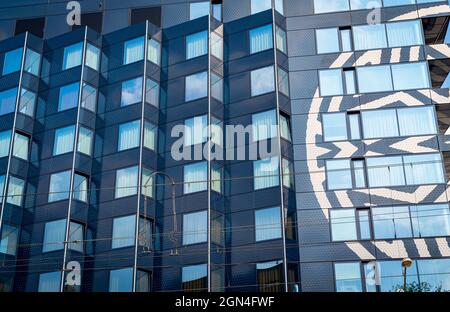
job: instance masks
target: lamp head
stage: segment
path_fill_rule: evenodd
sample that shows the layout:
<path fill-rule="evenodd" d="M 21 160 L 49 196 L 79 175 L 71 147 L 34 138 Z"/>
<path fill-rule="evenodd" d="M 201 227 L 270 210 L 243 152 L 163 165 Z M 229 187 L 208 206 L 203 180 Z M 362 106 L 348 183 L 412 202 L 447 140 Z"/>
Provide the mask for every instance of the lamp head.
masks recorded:
<path fill-rule="evenodd" d="M 407 257 L 403 259 L 402 262 L 402 267 L 404 268 L 408 268 L 412 266 L 412 260 L 408 257 Z"/>

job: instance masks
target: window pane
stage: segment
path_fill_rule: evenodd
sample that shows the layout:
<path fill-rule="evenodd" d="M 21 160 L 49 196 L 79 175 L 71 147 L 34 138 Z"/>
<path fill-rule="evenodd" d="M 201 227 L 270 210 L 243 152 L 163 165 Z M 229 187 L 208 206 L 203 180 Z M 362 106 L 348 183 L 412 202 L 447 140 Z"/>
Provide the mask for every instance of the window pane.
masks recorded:
<path fill-rule="evenodd" d="M 207 241 L 207 236 L 208 232 L 207 231 L 208 226 L 207 215 L 208 217 L 207 211 L 198 212 L 186 214 L 183 215 L 183 245 L 195 244 L 205 242 Z"/>
<path fill-rule="evenodd" d="M 358 140 L 361 139 L 360 122 L 360 115 L 359 113 L 357 114 L 349 114 L 348 117 L 350 129 L 350 139 L 354 140 Z"/>
<path fill-rule="evenodd" d="M 342 241 L 357 240 L 356 220 L 355 215 L 355 209 L 331 209 L 330 212 L 331 224 L 331 228 L 333 241 Z"/>
<path fill-rule="evenodd" d="M 209 2 L 205 1 L 206 2 L 202 2 L 190 3 L 190 20 L 193 20 L 206 15 L 210 15 L 209 14 L 210 5 Z"/>
<path fill-rule="evenodd" d="M 0 92 L 0 116 L 8 114 L 14 112 L 16 107 L 16 101 L 18 88 L 13 88 L 15 89 L 11 89 Z"/>
<path fill-rule="evenodd" d="M 82 62 L 83 47 L 83 43 L 81 42 L 67 47 L 64 50 L 63 70 L 69 69 L 75 67 L 80 66 Z"/>
<path fill-rule="evenodd" d="M 361 271 L 359 262 L 353 262 L 351 263 L 335 263 L 334 268 L 335 268 L 336 290 L 338 292 L 362 292 Z"/>
<path fill-rule="evenodd" d="M 372 25 L 357 26 L 353 27 L 353 31 L 355 50 L 359 50 L 378 49 L 387 47 L 386 33 L 384 24 L 376 24 Z"/>
<path fill-rule="evenodd" d="M 60 88 L 59 98 L 58 111 L 62 111 L 70 109 L 78 106 L 78 98 L 79 90 L 80 86 L 79 83 L 74 83 Z"/>
<path fill-rule="evenodd" d="M 0 175 L 0 204 L 3 203 L 5 183 L 5 175 Z"/>
<path fill-rule="evenodd" d="M 186 266 L 182 267 L 182 287 L 183 291 L 207 291 L 207 279 L 208 273 L 207 264 L 200 264 L 198 265 Z"/>
<path fill-rule="evenodd" d="M 124 43 L 124 62 L 123 60 L 124 65 L 132 63 L 143 60 L 144 58 L 144 37 L 140 37 L 128 41 Z"/>
<path fill-rule="evenodd" d="M 76 201 L 77 200 L 84 202 L 87 202 L 88 192 L 88 182 L 87 178 L 81 175 L 75 174 L 74 179 L 73 193 L 73 197 Z"/>
<path fill-rule="evenodd" d="M 365 187 L 366 185 L 365 178 L 364 161 L 360 160 L 356 161 L 352 161 L 353 166 L 355 183 L 355 187 L 358 188 Z"/>
<path fill-rule="evenodd" d="M 257 141 L 269 139 L 277 136 L 277 131 L 276 112 L 273 110 L 269 111 L 255 114 L 252 115 L 253 137 L 253 141 Z"/>
<path fill-rule="evenodd" d="M 9 255 L 16 256 L 18 237 L 19 233 L 19 229 L 16 227 L 5 224 L 3 224 L 2 229 L 0 245 L 0 253 L 1 253 Z"/>
<path fill-rule="evenodd" d="M 220 60 L 223 60 L 223 39 L 220 35 L 215 32 L 212 32 L 211 35 L 211 54 Z"/>
<path fill-rule="evenodd" d="M 59 292 L 60 290 L 61 276 L 61 271 L 56 271 L 58 272 L 42 273 L 39 275 L 39 279 L 38 292 Z"/>
<path fill-rule="evenodd" d="M 378 8 L 382 7 L 382 3 L 381 0 L 350 0 L 351 11 L 352 10 L 369 9 Z"/>
<path fill-rule="evenodd" d="M 371 239 L 371 227 L 369 211 L 367 210 L 362 210 L 358 211 L 358 217 L 360 233 L 360 239 L 365 240 Z"/>
<path fill-rule="evenodd" d="M 211 189 L 216 192 L 221 193 L 222 191 L 221 186 L 222 174 L 222 170 L 219 168 L 212 168 L 211 175 L 212 182 L 211 183 Z"/>
<path fill-rule="evenodd" d="M 159 107 L 159 95 L 160 91 L 159 90 L 159 84 L 151 79 L 147 78 L 146 93 L 146 102 L 157 107 Z"/>
<path fill-rule="evenodd" d="M 349 29 L 343 29 L 345 30 L 340 30 L 340 35 L 342 47 L 342 51 L 345 52 L 352 51 L 352 45 L 351 34 L 351 30 Z"/>
<path fill-rule="evenodd" d="M 5 75 L 19 71 L 21 68 L 22 59 L 23 53 L 23 48 L 19 48 L 11 51 L 6 52 L 3 65 L 3 71 L 2 75 Z"/>
<path fill-rule="evenodd" d="M 86 66 L 87 66 L 97 71 L 99 67 L 100 51 L 98 48 L 93 45 L 88 43 L 87 45 L 86 54 L 86 58 L 85 62 Z"/>
<path fill-rule="evenodd" d="M 250 30 L 249 34 L 250 36 L 250 52 L 251 54 L 273 48 L 273 41 L 272 26 L 271 24 Z"/>
<path fill-rule="evenodd" d="M 317 49 L 318 54 L 324 53 L 328 53 L 339 52 L 340 50 L 339 46 L 338 29 L 336 28 L 331 28 L 327 29 L 317 29 L 316 31 Z"/>
<path fill-rule="evenodd" d="M 117 170 L 116 175 L 116 184 L 115 197 L 118 198 L 135 195 L 137 194 L 138 176 L 138 166 L 134 167 L 126 168 Z"/>
<path fill-rule="evenodd" d="M 208 76 L 207 72 L 203 72 L 192 75 L 185 77 L 185 100 L 186 102 L 194 100 L 201 98 L 206 97 L 208 93 Z"/>
<path fill-rule="evenodd" d="M 350 165 L 350 160 L 327 160 L 326 163 L 326 172 L 328 184 L 328 188 L 331 190 L 338 189 L 347 189 L 352 188 L 352 179 Z"/>
<path fill-rule="evenodd" d="M 122 269 L 114 270 L 110 271 L 109 290 L 109 292 L 131 292 L 133 289 L 133 268 L 124 268 L 126 269 Z"/>
<path fill-rule="evenodd" d="M 280 114 L 280 127 L 281 137 L 289 141 L 291 141 L 291 132 L 290 121 L 289 117 L 287 117 L 283 115 Z"/>
<path fill-rule="evenodd" d="M 122 82 L 121 102 L 121 106 L 125 106 L 141 102 L 142 100 L 142 85 L 143 79 L 140 77 L 133 79 Z"/>
<path fill-rule="evenodd" d="M 73 222 L 70 222 L 70 226 L 69 233 L 70 234 L 69 239 L 72 243 L 68 243 L 68 248 L 71 250 L 77 251 L 81 253 L 85 252 L 84 251 L 84 226 L 81 224 Z"/>
<path fill-rule="evenodd" d="M 281 229 L 281 213 L 279 207 L 273 207 L 275 208 L 259 209 L 255 211 L 255 232 L 256 242 L 261 241 L 274 239 L 281 238 L 282 234 Z"/>
<path fill-rule="evenodd" d="M 19 112 L 28 116 L 33 117 L 34 115 L 34 110 L 36 99 L 36 93 L 33 92 L 29 90 L 22 88 L 21 93 L 19 105 Z"/>
<path fill-rule="evenodd" d="M 153 249 L 153 224 L 151 220 L 141 217 L 140 216 L 139 223 L 139 235 L 138 240 L 139 246 L 143 246 L 146 250 Z"/>
<path fill-rule="evenodd" d="M 150 39 L 148 42 L 148 52 L 147 59 L 151 62 L 157 65 L 160 65 L 160 61 L 161 45 L 159 42 L 153 39 Z"/>
<path fill-rule="evenodd" d="M 378 92 L 389 91 L 393 90 L 391 75 L 390 66 L 371 66 L 365 67 L 357 68 L 359 91 L 360 93 L 371 92 Z"/>
<path fill-rule="evenodd" d="M 41 61 L 41 55 L 38 53 L 30 49 L 27 49 L 24 70 L 29 73 L 36 76 L 39 76 L 40 65 Z"/>
<path fill-rule="evenodd" d="M 87 128 L 81 127 L 79 129 L 78 148 L 78 152 L 85 154 L 89 156 L 91 155 L 92 150 L 93 132 Z"/>
<path fill-rule="evenodd" d="M 413 89 L 428 88 L 430 87 L 428 70 L 425 62 L 420 63 L 412 63 L 400 64 L 392 65 L 392 72 L 395 90 L 404 90 Z"/>
<path fill-rule="evenodd" d="M 388 37 L 390 47 L 399 47 L 406 46 L 421 45 L 423 44 L 422 33 L 422 24 L 418 19 L 413 21 L 407 21 L 395 23 L 387 23 L 386 26 Z"/>
<path fill-rule="evenodd" d="M 203 143 L 207 141 L 207 115 L 202 115 L 204 116 L 199 116 L 185 120 L 185 124 L 184 143 L 187 146 L 199 144 Z"/>
<path fill-rule="evenodd" d="M 187 60 L 204 55 L 208 53 L 208 33 L 207 31 L 204 31 L 190 35 L 186 37 L 186 58 Z"/>
<path fill-rule="evenodd" d="M 402 157 L 375 157 L 366 159 L 369 185 L 371 187 L 392 186 L 405 185 L 405 178 L 403 168 Z"/>
<path fill-rule="evenodd" d="M 293 167 L 292 163 L 288 160 L 284 158 L 282 160 L 282 166 L 283 182 L 283 186 L 290 188 L 294 188 L 294 182 Z"/>
<path fill-rule="evenodd" d="M 157 127 L 155 125 L 145 121 L 144 130 L 144 147 L 145 147 L 152 150 L 156 150 L 156 149 Z"/>
<path fill-rule="evenodd" d="M 327 114 L 323 114 L 322 117 L 324 136 L 324 141 L 330 141 L 347 140 L 347 132 L 346 113 L 329 113 Z"/>
<path fill-rule="evenodd" d="M 71 171 L 65 171 L 58 173 L 52 174 L 50 178 L 50 183 L 49 190 L 48 201 L 51 202 L 67 199 L 69 198 Z"/>
<path fill-rule="evenodd" d="M 314 12 L 317 13 L 323 13 L 332 12 L 345 11 L 349 10 L 349 4 L 348 0 L 335 0 L 331 1 L 327 0 L 314 0 Z"/>
<path fill-rule="evenodd" d="M 355 73 L 355 71 L 353 70 L 346 70 L 348 71 L 344 71 L 345 80 L 346 88 L 346 94 L 355 94 L 356 92 Z"/>
<path fill-rule="evenodd" d="M 445 183 L 442 160 L 440 154 L 425 154 L 423 155 L 415 155 L 403 156 L 407 184 L 410 185 L 426 184 Z"/>
<path fill-rule="evenodd" d="M 28 160 L 29 144 L 29 137 L 23 135 L 18 133 L 15 133 L 14 139 L 13 156 L 20 158 L 24 160 Z"/>
<path fill-rule="evenodd" d="M 374 138 L 397 137 L 399 134 L 398 130 L 397 121 L 396 110 L 380 110 L 368 111 L 362 112 L 362 120 L 363 124 L 364 136 L 367 139 Z"/>
<path fill-rule="evenodd" d="M 256 190 L 278 186 L 279 184 L 279 170 L 278 157 L 271 157 L 271 158 L 255 161 L 253 165 L 254 173 L 254 189 Z"/>
<path fill-rule="evenodd" d="M 440 204 L 438 205 L 425 205 L 411 206 L 411 216 L 413 220 L 413 224 L 414 234 L 415 237 L 427 237 L 450 236 L 450 210 L 448 204 Z"/>
<path fill-rule="evenodd" d="M 437 133 L 435 116 L 435 112 L 432 106 L 424 106 L 426 107 L 407 108 L 399 109 L 397 110 L 400 130 L 400 134 L 404 136 L 415 135 L 435 134 Z"/>
<path fill-rule="evenodd" d="M 184 166 L 184 194 L 185 194 L 207 190 L 207 162 L 201 162 L 193 164 Z"/>
<path fill-rule="evenodd" d="M 136 216 L 134 215 L 123 217 L 113 219 L 113 230 L 112 245 L 112 249 L 121 248 L 135 245 L 135 235 L 136 227 L 135 229 Z"/>
<path fill-rule="evenodd" d="M 251 72 L 251 96 L 255 96 L 275 91 L 274 76 L 274 66 L 270 66 L 264 68 L 258 69 Z"/>
<path fill-rule="evenodd" d="M 280 68 L 278 68 L 278 80 L 279 90 L 280 92 L 288 97 L 289 97 L 289 77 L 287 72 Z"/>
<path fill-rule="evenodd" d="M 286 54 L 287 54 L 287 41 L 286 32 L 281 28 L 277 26 L 276 29 L 276 43 L 277 49 Z"/>
<path fill-rule="evenodd" d="M 130 122 L 120 125 L 119 126 L 119 132 L 118 151 L 120 151 L 138 147 L 140 144 L 140 119 L 135 121 Z"/>
<path fill-rule="evenodd" d="M 222 103 L 223 101 L 223 79 L 217 75 L 213 72 L 211 72 L 211 96 L 215 99 Z"/>
<path fill-rule="evenodd" d="M 0 132 L 0 158 L 5 157 L 9 155 L 10 142 L 11 138 L 11 131 L 2 131 L 4 132 Z"/>
<path fill-rule="evenodd" d="M 75 125 L 74 125 L 63 128 L 57 129 L 55 132 L 55 137 L 53 153 L 55 156 L 73 151 L 74 140 L 75 136 Z"/>
<path fill-rule="evenodd" d="M 149 197 L 153 197 L 154 188 L 153 187 L 153 181 L 154 179 L 152 175 L 152 171 L 148 169 L 144 168 L 143 167 L 142 174 L 142 189 L 141 191 L 143 195 Z"/>
<path fill-rule="evenodd" d="M 374 229 L 375 239 L 386 239 L 401 238 L 412 237 L 411 223 L 408 206 L 397 206 L 393 207 L 387 207 L 373 208 L 372 210 Z"/>
<path fill-rule="evenodd" d="M 17 178 L 10 176 L 9 180 L 7 196 L 8 196 L 7 201 L 7 203 L 18 206 L 22 206 L 22 200 L 24 191 L 25 183 L 22 179 Z"/>
<path fill-rule="evenodd" d="M 141 270 L 137 270 L 136 283 L 136 292 L 150 292 L 151 290 L 151 273 Z"/>
<path fill-rule="evenodd" d="M 341 95 L 343 94 L 342 71 L 339 69 L 332 70 L 323 70 L 319 71 L 320 92 L 321 96 L 326 96 Z"/>
<path fill-rule="evenodd" d="M 283 269 L 283 263 L 280 259 L 280 261 L 272 261 L 260 263 L 256 263 L 256 268 L 257 280 L 260 292 L 283 292 L 282 287 L 284 286 Z"/>
<path fill-rule="evenodd" d="M 396 6 L 403 5 L 414 4 L 415 2 L 415 0 L 383 0 L 383 3 L 385 7 Z M 436 0 L 431 0 L 434 1 Z M 420 3 L 419 0 L 418 2 Z"/>
<path fill-rule="evenodd" d="M 84 83 L 83 85 L 82 98 L 81 107 L 82 107 L 91 111 L 94 112 L 96 111 L 97 95 L 97 89 L 96 89 L 88 84 Z"/>
<path fill-rule="evenodd" d="M 251 14 L 255 14 L 263 11 L 268 10 L 272 8 L 271 0 L 251 0 Z"/>
<path fill-rule="evenodd" d="M 64 249 L 64 244 L 66 232 L 66 218 L 61 220 L 53 221 L 45 224 L 44 234 L 43 247 L 43 252 L 48 252 L 53 251 L 60 250 Z"/>

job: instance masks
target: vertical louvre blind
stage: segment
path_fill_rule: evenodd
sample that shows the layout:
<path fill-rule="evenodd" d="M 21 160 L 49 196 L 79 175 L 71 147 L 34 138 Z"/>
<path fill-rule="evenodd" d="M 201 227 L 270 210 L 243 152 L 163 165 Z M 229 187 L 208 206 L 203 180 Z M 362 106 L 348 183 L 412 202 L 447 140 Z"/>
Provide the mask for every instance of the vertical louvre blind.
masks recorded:
<path fill-rule="evenodd" d="M 193 145 L 202 143 L 207 141 L 207 116 L 203 115 L 189 119 L 185 121 L 185 128 L 184 139 L 185 145 Z"/>
<path fill-rule="evenodd" d="M 119 135 L 118 150 L 120 151 L 137 147 L 139 146 L 140 142 L 139 143 L 140 137 L 140 120 L 136 120 L 128 123 L 123 124 L 119 126 Z"/>
<path fill-rule="evenodd" d="M 254 29 L 250 31 L 250 53 L 255 53 L 269 49 L 273 47 L 272 25 L 268 25 L 264 26 Z"/>
<path fill-rule="evenodd" d="M 54 153 L 53 151 L 53 155 L 58 155 L 73 151 L 74 140 L 75 136 L 75 126 L 73 125 L 68 127 L 57 129 L 55 132 Z"/>
<path fill-rule="evenodd" d="M 279 176 L 278 157 L 272 157 L 267 159 L 255 161 L 254 164 L 254 186 L 255 190 L 267 188 L 277 186 L 279 185 Z"/>
<path fill-rule="evenodd" d="M 186 194 L 196 192 L 203 191 L 207 189 L 207 162 L 201 162 L 193 164 L 184 166 L 184 193 Z"/>
<path fill-rule="evenodd" d="M 186 37 L 186 59 L 189 59 L 197 57 L 203 55 L 207 54 L 208 48 L 208 33 L 207 31 L 204 31 L 190 35 Z"/>
<path fill-rule="evenodd" d="M 83 44 L 82 42 L 69 46 L 64 49 L 64 56 L 63 69 L 68 69 L 81 65 L 82 60 L 82 56 Z"/>
<path fill-rule="evenodd" d="M 138 174 L 138 167 L 136 166 L 134 167 L 126 168 L 117 170 L 116 175 L 116 184 L 115 197 L 118 198 L 129 196 L 137 194 Z"/>

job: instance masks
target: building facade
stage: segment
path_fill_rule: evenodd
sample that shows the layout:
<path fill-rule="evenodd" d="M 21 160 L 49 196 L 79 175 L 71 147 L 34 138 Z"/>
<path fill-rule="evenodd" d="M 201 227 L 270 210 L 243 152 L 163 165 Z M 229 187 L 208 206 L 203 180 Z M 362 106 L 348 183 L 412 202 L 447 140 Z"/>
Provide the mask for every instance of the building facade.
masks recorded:
<path fill-rule="evenodd" d="M 410 257 L 414 263 L 407 271 L 408 286 L 429 291 L 450 290 L 450 217 L 448 181 L 448 153 L 450 48 L 447 35 L 450 7 L 447 1 L 413 0 L 234 0 L 216 1 L 134 0 L 123 3 L 115 0 L 55 1 L 24 0 L 0 5 L 0 264 L 0 291 L 265 291 L 288 292 L 335 291 L 395 291 L 403 286 L 402 258 Z"/>

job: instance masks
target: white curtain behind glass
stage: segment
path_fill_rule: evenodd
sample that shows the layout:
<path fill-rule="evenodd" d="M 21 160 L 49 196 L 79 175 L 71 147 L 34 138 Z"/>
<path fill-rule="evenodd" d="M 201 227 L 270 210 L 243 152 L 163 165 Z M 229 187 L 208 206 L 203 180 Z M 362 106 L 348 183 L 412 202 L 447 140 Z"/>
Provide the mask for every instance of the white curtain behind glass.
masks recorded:
<path fill-rule="evenodd" d="M 401 156 L 397 157 L 381 157 L 367 158 L 366 161 L 368 174 L 369 186 L 371 187 L 390 186 L 405 185 L 405 177 L 403 169 L 403 165 Z"/>
<path fill-rule="evenodd" d="M 139 61 L 143 60 L 144 56 L 144 37 L 140 37 L 135 39 L 125 42 L 124 47 L 124 64 L 128 64 Z"/>
<path fill-rule="evenodd" d="M 264 112 L 252 115 L 253 135 L 253 141 L 258 141 L 263 140 L 277 136 L 277 131 L 276 114 L 274 110 Z"/>
<path fill-rule="evenodd" d="M 279 174 L 278 157 L 274 157 L 266 159 L 255 161 L 254 164 L 254 186 L 255 190 L 267 188 L 277 186 L 279 185 Z"/>
<path fill-rule="evenodd" d="M 442 161 L 440 154 L 425 154 L 423 155 L 417 155 L 403 156 L 407 184 L 412 185 L 438 183 L 445 183 Z"/>
<path fill-rule="evenodd" d="M 183 215 L 183 245 L 194 244 L 208 241 L 207 240 L 207 211 L 198 212 L 186 214 Z"/>
<path fill-rule="evenodd" d="M 147 57 L 149 61 L 157 65 L 161 64 L 160 63 L 161 44 L 157 41 L 153 39 L 150 39 L 148 42 L 148 55 Z"/>
<path fill-rule="evenodd" d="M 91 155 L 92 142 L 93 136 L 93 132 L 83 127 L 79 127 L 78 147 L 78 152 L 88 155 Z"/>
<path fill-rule="evenodd" d="M 139 146 L 140 134 L 140 120 L 136 120 L 119 126 L 119 137 L 118 150 L 120 151 L 133 148 Z"/>
<path fill-rule="evenodd" d="M 74 143 L 75 125 L 55 130 L 54 156 L 55 155 L 63 154 L 65 153 L 73 151 L 73 145 Z"/>
<path fill-rule="evenodd" d="M 203 191 L 207 189 L 207 162 L 201 162 L 193 164 L 184 166 L 184 193 L 186 194 L 190 193 Z"/>
<path fill-rule="evenodd" d="M 186 59 L 189 59 L 197 57 L 203 55 L 207 53 L 208 45 L 208 33 L 207 31 L 204 31 L 190 35 L 186 37 Z"/>
<path fill-rule="evenodd" d="M 156 139 L 157 127 L 154 125 L 148 122 L 145 122 L 144 131 L 144 147 L 148 148 L 152 150 L 155 150 L 156 143 Z"/>
<path fill-rule="evenodd" d="M 399 135 L 398 131 L 397 122 L 396 110 L 392 109 L 393 110 L 382 110 L 368 111 L 362 112 L 362 116 L 364 136 L 366 139 L 373 138 L 390 137 L 394 137 Z"/>
<path fill-rule="evenodd" d="M 415 21 L 410 21 L 394 23 L 387 23 L 386 26 L 388 36 L 389 46 L 392 47 L 399 47 L 406 46 L 421 45 L 423 44 L 422 33 L 422 23 L 418 20 L 413 20 Z"/>
<path fill-rule="evenodd" d="M 435 134 L 437 133 L 435 117 L 435 113 L 432 106 L 424 106 L 426 107 L 406 108 L 397 110 L 400 130 L 400 135 L 404 136 L 415 135 Z"/>
<path fill-rule="evenodd" d="M 268 25 L 254 29 L 250 31 L 250 51 L 251 53 L 255 53 L 269 49 L 273 47 L 272 25 Z"/>
<path fill-rule="evenodd" d="M 115 197 L 118 198 L 129 196 L 137 194 L 138 176 L 138 166 L 117 170 L 116 175 L 116 186 Z"/>
<path fill-rule="evenodd" d="M 67 69 L 75 67 L 81 65 L 82 59 L 83 47 L 83 43 L 81 42 L 76 44 L 69 46 L 64 49 L 64 56 L 63 69 Z"/>

